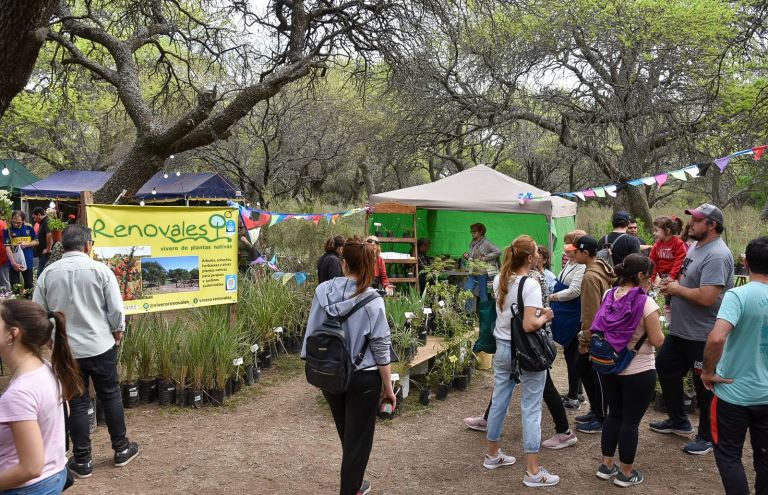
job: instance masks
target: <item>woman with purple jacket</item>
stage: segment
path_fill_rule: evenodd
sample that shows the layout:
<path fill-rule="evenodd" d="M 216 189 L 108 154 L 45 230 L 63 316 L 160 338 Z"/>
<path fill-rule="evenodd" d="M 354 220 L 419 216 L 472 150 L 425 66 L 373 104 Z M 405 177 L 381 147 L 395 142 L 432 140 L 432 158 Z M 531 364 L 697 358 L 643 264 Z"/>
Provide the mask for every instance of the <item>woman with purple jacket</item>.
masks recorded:
<path fill-rule="evenodd" d="M 614 267 L 618 280 L 618 286 L 607 291 L 592 324 L 593 332 L 600 333 L 615 350 L 626 348 L 636 353 L 626 368 L 617 374 L 601 374 L 608 407 L 608 414 L 602 428 L 601 445 L 603 460 L 596 473 L 599 478 L 606 480 L 613 478 L 616 485 L 626 487 L 642 483 L 644 478 L 641 472 L 633 468 L 638 442 L 638 426 L 650 402 L 656 382 L 654 347 L 660 348 L 664 340 L 659 318 L 659 307 L 653 298 L 646 295 L 653 269 L 653 263 L 646 257 L 639 254 L 631 254 L 625 258 L 623 263 Z M 614 456 L 618 446 L 620 467 L 614 463 Z"/>

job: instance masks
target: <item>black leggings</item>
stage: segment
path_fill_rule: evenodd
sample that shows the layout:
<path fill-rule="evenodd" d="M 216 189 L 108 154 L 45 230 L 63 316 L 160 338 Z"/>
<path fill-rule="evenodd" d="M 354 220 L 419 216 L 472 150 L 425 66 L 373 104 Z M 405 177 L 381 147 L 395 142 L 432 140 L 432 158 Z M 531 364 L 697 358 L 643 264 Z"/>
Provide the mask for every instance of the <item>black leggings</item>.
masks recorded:
<path fill-rule="evenodd" d="M 550 413 L 555 424 L 555 429 L 556 433 L 566 433 L 569 429 L 569 425 L 567 415 L 560 395 L 551 378 L 550 370 L 547 370 L 547 374 L 544 392 L 543 393 L 543 399 Z M 487 421 L 492 402 L 490 400 L 483 417 Z"/>
<path fill-rule="evenodd" d="M 574 400 L 578 398 L 578 394 L 582 392 L 581 380 L 578 365 L 578 347 L 579 343 L 578 338 L 574 337 L 570 343 L 563 348 L 563 355 L 566 362 L 568 379 L 568 390 L 567 397 Z"/>
<path fill-rule="evenodd" d="M 378 407 L 382 382 L 378 370 L 358 371 L 353 374 L 349 387 L 344 394 L 331 394 L 323 391 L 323 394 L 330 407 L 342 446 L 342 457 L 340 477 L 340 495 L 355 495 L 361 487 L 372 447 Z"/>
<path fill-rule="evenodd" d="M 656 370 L 649 370 L 638 374 L 626 375 L 602 375 L 606 399 L 608 406 L 608 414 L 603 426 L 601 441 L 602 455 L 608 457 L 613 457 L 618 446 L 620 463 L 633 465 L 638 443 L 638 427 L 642 418 L 650 403 L 656 382 Z"/>

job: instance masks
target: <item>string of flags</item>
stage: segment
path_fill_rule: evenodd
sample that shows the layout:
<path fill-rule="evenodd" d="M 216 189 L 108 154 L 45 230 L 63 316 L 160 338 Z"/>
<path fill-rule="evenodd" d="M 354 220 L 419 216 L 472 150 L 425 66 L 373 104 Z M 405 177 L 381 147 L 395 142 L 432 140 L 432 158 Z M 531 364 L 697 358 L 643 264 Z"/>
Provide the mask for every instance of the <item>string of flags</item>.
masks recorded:
<path fill-rule="evenodd" d="M 250 208 L 237 204 L 246 227 L 248 230 L 265 226 L 272 226 L 291 219 L 311 221 L 317 226 L 320 221 L 324 220 L 331 224 L 336 224 L 339 218 L 346 217 L 366 211 L 364 207 L 333 213 L 282 213 Z M 232 206 L 237 205 L 234 202 Z"/>
<path fill-rule="evenodd" d="M 588 198 L 604 198 L 608 196 L 615 198 L 621 190 L 629 186 L 656 186 L 659 191 L 671 178 L 681 181 L 686 181 L 690 178 L 695 178 L 705 175 L 713 163 L 718 167 L 720 174 L 724 172 L 733 158 L 752 155 L 755 161 L 760 160 L 768 147 L 768 145 L 762 145 L 735 152 L 707 163 L 693 164 L 680 169 L 663 172 L 655 175 L 632 180 L 622 183 L 618 183 L 589 188 L 578 191 L 567 192 L 547 193 L 536 195 L 530 192 L 518 193 L 517 199 L 520 204 L 524 204 L 528 202 L 553 196 L 558 196 L 568 198 L 577 198 L 585 202 Z"/>
<path fill-rule="evenodd" d="M 277 264 L 277 257 L 273 256 L 271 260 L 267 260 L 264 256 L 260 256 L 249 264 L 254 265 L 266 265 L 272 272 L 272 277 L 276 280 L 280 280 L 284 285 L 293 278 L 298 285 L 302 285 L 307 281 L 308 275 L 306 272 L 287 272 L 279 271 Z"/>

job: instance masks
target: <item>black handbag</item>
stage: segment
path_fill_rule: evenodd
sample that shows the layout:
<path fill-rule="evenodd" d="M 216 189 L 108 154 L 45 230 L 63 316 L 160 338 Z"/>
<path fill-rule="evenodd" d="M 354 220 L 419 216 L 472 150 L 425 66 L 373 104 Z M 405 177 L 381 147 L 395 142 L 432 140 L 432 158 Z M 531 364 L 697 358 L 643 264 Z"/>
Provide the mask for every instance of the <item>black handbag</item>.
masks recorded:
<path fill-rule="evenodd" d="M 532 372 L 544 371 L 550 368 L 556 356 L 556 347 L 551 332 L 546 325 L 536 332 L 525 332 L 523 328 L 523 321 L 524 307 L 522 295 L 527 276 L 523 276 L 519 283 L 517 302 L 517 312 L 513 315 L 511 327 L 512 345 L 513 349 L 512 356 L 512 379 L 519 383 L 521 370 Z"/>

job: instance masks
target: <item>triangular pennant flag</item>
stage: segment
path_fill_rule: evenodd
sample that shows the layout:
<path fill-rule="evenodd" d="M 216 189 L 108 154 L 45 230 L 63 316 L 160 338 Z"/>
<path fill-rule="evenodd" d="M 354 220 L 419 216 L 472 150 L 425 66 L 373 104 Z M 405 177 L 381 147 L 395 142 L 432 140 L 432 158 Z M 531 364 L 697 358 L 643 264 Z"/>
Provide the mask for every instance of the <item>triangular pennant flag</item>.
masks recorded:
<path fill-rule="evenodd" d="M 285 285 L 294 275 L 294 273 L 283 273 L 281 280 L 282 284 Z"/>
<path fill-rule="evenodd" d="M 668 178 L 668 174 L 667 173 L 663 173 L 655 176 L 655 180 L 658 185 L 658 189 L 660 189 L 666 182 Z"/>
<path fill-rule="evenodd" d="M 698 177 L 699 175 L 699 168 L 696 166 L 691 166 L 693 167 L 688 167 L 684 169 L 684 173 L 685 172 L 693 178 Z"/>
<path fill-rule="evenodd" d="M 260 233 L 261 228 L 255 228 L 247 231 L 248 233 L 249 239 L 252 244 L 256 242 L 258 240 Z"/>
<path fill-rule="evenodd" d="M 337 223 L 339 216 L 338 214 L 335 214 L 332 216 L 331 223 L 335 225 Z"/>
<path fill-rule="evenodd" d="M 756 160 L 754 161 L 760 160 L 767 146 L 766 145 L 762 145 L 757 147 L 751 148 L 754 153 L 753 159 Z"/>
<path fill-rule="evenodd" d="M 687 181 L 687 177 L 684 170 L 678 170 L 670 172 L 670 175 L 676 179 L 683 181 Z"/>
<path fill-rule="evenodd" d="M 306 282 L 307 278 L 307 273 L 303 272 L 296 272 L 294 276 L 297 285 L 302 285 Z"/>
<path fill-rule="evenodd" d="M 656 184 L 656 181 L 655 177 L 644 177 L 646 178 L 642 178 L 641 181 L 642 183 L 648 186 L 651 186 Z"/>
<path fill-rule="evenodd" d="M 594 191 L 590 189 L 582 191 L 585 197 L 595 197 L 596 195 Z"/>
<path fill-rule="evenodd" d="M 583 201 L 586 201 L 586 198 L 583 192 L 577 192 L 575 193 L 574 193 L 577 197 Z"/>
<path fill-rule="evenodd" d="M 330 224 L 332 223 L 333 214 L 326 214 L 325 217 L 327 222 Z"/>
<path fill-rule="evenodd" d="M 714 162 L 718 167 L 719 168 L 721 173 L 723 173 L 729 162 L 731 158 L 731 156 L 728 156 L 720 158 L 714 160 Z"/>
<path fill-rule="evenodd" d="M 635 180 L 628 181 L 628 184 L 634 186 L 638 186 L 643 185 L 643 180 L 639 179 L 635 179 Z"/>
<path fill-rule="evenodd" d="M 270 221 L 269 226 L 271 227 L 277 224 L 280 220 L 280 215 L 272 215 Z"/>
<path fill-rule="evenodd" d="M 597 197 L 601 198 L 605 198 L 606 194 L 606 192 L 605 188 L 601 187 L 599 187 L 593 189 Z"/>
<path fill-rule="evenodd" d="M 705 163 L 701 163 L 695 165 L 697 166 L 699 172 L 699 176 L 705 176 L 708 170 L 710 169 L 713 162 L 709 162 Z"/>
<path fill-rule="evenodd" d="M 617 197 L 617 186 L 613 185 L 608 185 L 610 186 L 605 186 L 605 192 L 612 197 Z"/>
<path fill-rule="evenodd" d="M 313 223 L 316 225 L 318 225 L 320 220 L 321 220 L 322 216 L 320 215 L 314 215 L 312 218 Z"/>

